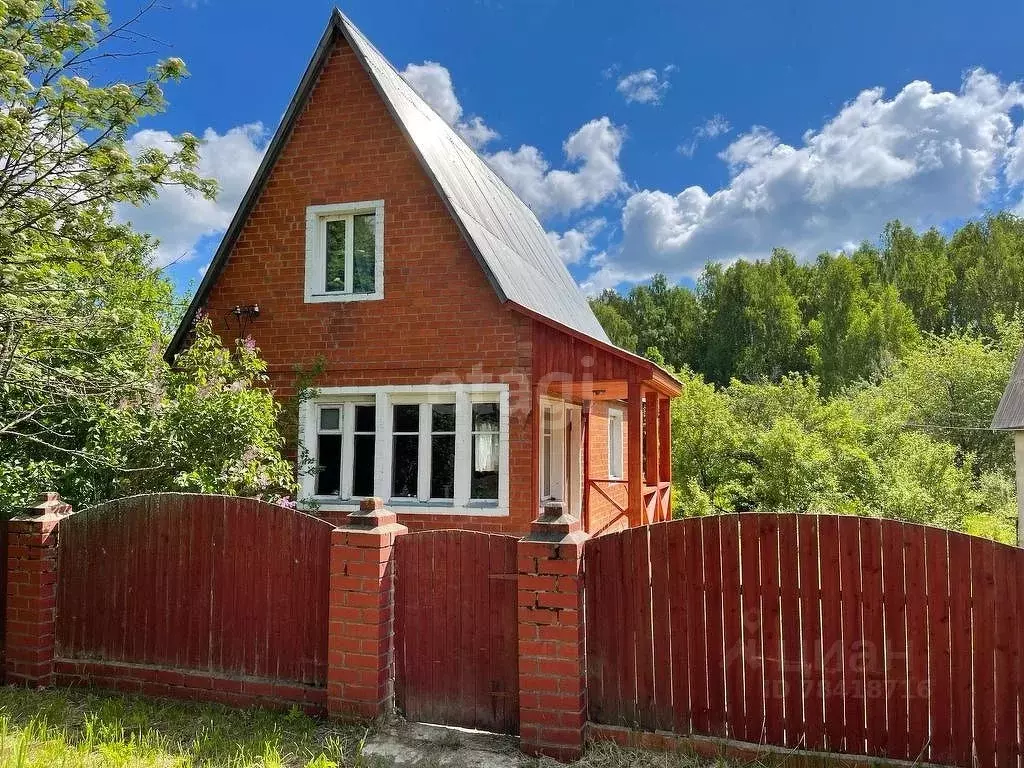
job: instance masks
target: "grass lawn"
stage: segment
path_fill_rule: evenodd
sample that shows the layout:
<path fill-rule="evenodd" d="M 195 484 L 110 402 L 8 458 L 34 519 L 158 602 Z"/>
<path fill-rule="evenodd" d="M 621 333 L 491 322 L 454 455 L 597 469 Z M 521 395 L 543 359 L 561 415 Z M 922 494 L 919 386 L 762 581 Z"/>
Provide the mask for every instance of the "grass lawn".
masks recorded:
<path fill-rule="evenodd" d="M 308 718 L 300 712 L 277 713 L 259 709 L 240 710 L 216 705 L 181 703 L 73 689 L 38 691 L 0 686 L 0 768 L 149 767 L 193 767 L 227 768 L 293 766 L 328 768 L 368 765 L 358 755 L 367 729 Z"/>
<path fill-rule="evenodd" d="M 371 768 L 390 764 L 361 754 L 362 744 L 371 733 L 367 727 L 345 725 L 308 717 L 297 710 L 283 713 L 259 709 L 242 710 L 216 705 L 176 702 L 78 689 L 33 690 L 0 686 L 0 768 L 166 768 L 278 768 Z M 649 753 L 602 744 L 593 746 L 575 768 L 705 768 L 711 764 L 683 754 Z M 455 737 L 449 754 L 443 762 L 432 757 L 423 767 L 442 765 L 460 768 L 477 765 L 473 758 L 458 759 Z M 521 764 L 554 768 L 558 763 L 524 759 Z"/>

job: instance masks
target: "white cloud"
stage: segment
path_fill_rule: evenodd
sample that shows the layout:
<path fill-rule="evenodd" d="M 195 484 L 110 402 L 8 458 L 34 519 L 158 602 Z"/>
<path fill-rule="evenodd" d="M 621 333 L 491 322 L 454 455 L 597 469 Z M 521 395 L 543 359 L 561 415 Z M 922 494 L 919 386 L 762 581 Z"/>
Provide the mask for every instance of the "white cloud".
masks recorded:
<path fill-rule="evenodd" d="M 136 230 L 153 235 L 161 241 L 154 255 L 154 262 L 161 267 L 175 261 L 186 261 L 195 257 L 195 246 L 201 238 L 219 234 L 226 229 L 263 156 L 265 132 L 262 124 L 258 122 L 235 127 L 220 135 L 210 127 L 203 135 L 198 172 L 203 176 L 216 179 L 220 188 L 217 200 L 211 201 L 175 186 L 164 187 L 153 201 L 139 208 L 123 205 L 117 206 L 116 215 L 119 220 L 131 223 Z M 136 133 L 127 142 L 128 152 L 135 154 L 147 148 L 158 148 L 172 152 L 175 147 L 171 134 L 165 131 L 145 129 Z"/>
<path fill-rule="evenodd" d="M 552 169 L 537 147 L 522 144 L 517 150 L 503 150 L 484 156 L 490 165 L 524 200 L 541 217 L 552 214 L 566 214 L 601 202 L 624 188 L 623 176 L 617 160 L 626 133 L 605 117 L 586 124 L 564 142 L 564 150 L 570 163 L 579 164 L 576 170 Z M 421 64 L 408 64 L 401 74 L 421 97 L 472 146 L 479 150 L 500 136 L 480 116 L 464 117 L 464 110 L 457 97 L 449 70 L 438 62 L 426 61 Z"/>
<path fill-rule="evenodd" d="M 676 70 L 675 65 L 669 65 L 663 69 L 661 73 L 652 68 L 636 71 L 625 75 L 618 80 L 616 90 L 623 95 L 627 103 L 660 104 L 670 86 L 669 75 Z"/>
<path fill-rule="evenodd" d="M 700 125 L 694 128 L 692 137 L 678 147 L 678 151 L 688 157 L 693 156 L 699 144 L 708 139 L 714 139 L 731 131 L 731 124 L 723 115 L 716 114 Z"/>
<path fill-rule="evenodd" d="M 451 126 L 473 147 L 480 148 L 499 137 L 498 133 L 485 124 L 480 116 L 472 116 L 463 121 L 463 109 L 456 95 L 449 70 L 438 62 L 426 61 L 421 64 L 408 64 L 401 74 L 413 89 Z"/>
<path fill-rule="evenodd" d="M 579 167 L 575 170 L 552 169 L 541 153 L 535 146 L 525 145 L 514 151 L 505 150 L 486 156 L 490 165 L 533 210 L 540 217 L 555 214 L 567 214 L 597 204 L 622 191 L 625 187 L 619 156 L 625 136 L 625 129 L 614 125 L 607 116 L 588 122 L 566 140 L 563 146 L 567 159 Z"/>
<path fill-rule="evenodd" d="M 1024 136 L 1014 124 L 1014 109 L 1024 103 L 1019 83 L 1004 84 L 995 76 L 978 69 L 967 74 L 958 92 L 935 92 L 928 82 L 911 82 L 889 100 L 880 89 L 865 90 L 819 129 L 806 132 L 797 146 L 787 145 L 766 128 L 756 128 L 740 136 L 719 155 L 729 168 L 729 182 L 711 193 L 696 185 L 675 194 L 647 189 L 634 193 L 626 202 L 622 217 L 624 235 L 621 249 L 590 279 L 597 284 L 613 278 L 639 280 L 659 270 L 675 277 L 696 274 L 706 262 L 767 255 L 774 246 L 788 247 L 804 257 L 878 235 L 886 221 L 896 217 L 921 227 L 975 214 L 1007 185 L 1024 184 Z"/>
<path fill-rule="evenodd" d="M 584 222 L 562 233 L 551 231 L 547 232 L 547 237 L 555 247 L 564 263 L 568 265 L 578 263 L 593 251 L 593 238 L 605 228 L 607 221 L 601 217 Z"/>

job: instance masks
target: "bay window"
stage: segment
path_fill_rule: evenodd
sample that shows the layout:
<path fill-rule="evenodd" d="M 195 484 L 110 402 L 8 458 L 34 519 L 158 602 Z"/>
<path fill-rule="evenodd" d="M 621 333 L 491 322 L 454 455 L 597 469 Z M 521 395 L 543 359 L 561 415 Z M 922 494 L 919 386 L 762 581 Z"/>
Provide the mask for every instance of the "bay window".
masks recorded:
<path fill-rule="evenodd" d="M 350 509 L 365 496 L 380 496 L 397 512 L 508 515 L 508 386 L 499 383 L 486 385 L 353 387 L 324 388 L 302 406 L 300 444 L 312 468 L 300 475 L 303 497 L 323 508 Z"/>

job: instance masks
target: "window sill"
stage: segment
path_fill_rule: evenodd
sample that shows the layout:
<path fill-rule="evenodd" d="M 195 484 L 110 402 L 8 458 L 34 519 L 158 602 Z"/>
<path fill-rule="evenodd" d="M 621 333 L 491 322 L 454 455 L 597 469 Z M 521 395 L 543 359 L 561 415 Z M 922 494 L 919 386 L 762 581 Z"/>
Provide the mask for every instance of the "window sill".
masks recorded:
<path fill-rule="evenodd" d="M 445 502 L 420 502 L 413 500 L 402 499 L 385 502 L 385 508 L 400 515 L 436 515 L 498 517 L 509 517 L 509 510 L 498 506 L 496 502 L 472 502 L 464 506 L 458 506 Z M 322 498 L 313 498 L 317 509 L 313 509 L 311 504 L 300 504 L 301 509 L 315 514 L 316 511 L 339 512 L 353 512 L 359 509 L 359 501 L 344 501 Z"/>
<path fill-rule="evenodd" d="M 368 301 L 384 300 L 383 290 L 373 293 L 362 294 L 334 293 L 306 293 L 304 299 L 305 303 L 338 303 Z"/>

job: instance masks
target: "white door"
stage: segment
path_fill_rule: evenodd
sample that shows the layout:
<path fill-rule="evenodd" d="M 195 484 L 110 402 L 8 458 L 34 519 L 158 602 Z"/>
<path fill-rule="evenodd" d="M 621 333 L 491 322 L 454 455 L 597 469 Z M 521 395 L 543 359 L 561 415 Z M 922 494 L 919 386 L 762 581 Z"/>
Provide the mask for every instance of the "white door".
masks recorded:
<path fill-rule="evenodd" d="M 539 453 L 539 497 L 542 504 L 547 501 L 563 501 L 566 511 L 577 516 L 581 515 L 583 490 L 582 463 L 582 410 L 579 406 L 561 401 L 544 399 L 541 403 L 541 423 Z"/>

